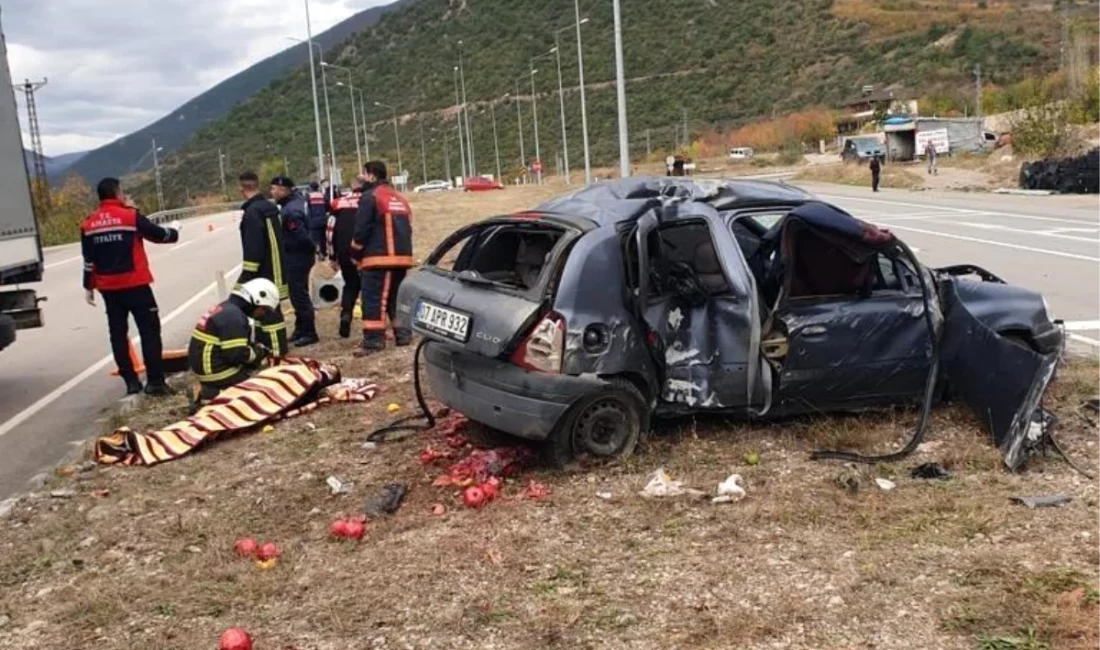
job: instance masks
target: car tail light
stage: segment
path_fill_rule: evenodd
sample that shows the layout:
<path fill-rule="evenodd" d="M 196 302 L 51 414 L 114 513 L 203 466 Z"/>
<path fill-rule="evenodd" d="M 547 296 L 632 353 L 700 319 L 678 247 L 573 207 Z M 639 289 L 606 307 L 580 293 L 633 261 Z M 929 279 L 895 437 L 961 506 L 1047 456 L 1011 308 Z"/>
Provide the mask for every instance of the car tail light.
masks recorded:
<path fill-rule="evenodd" d="M 555 312 L 550 312 L 540 320 L 520 346 L 516 349 L 511 358 L 512 363 L 525 369 L 549 373 L 560 373 L 564 348 L 564 336 L 566 325 L 564 318 Z"/>

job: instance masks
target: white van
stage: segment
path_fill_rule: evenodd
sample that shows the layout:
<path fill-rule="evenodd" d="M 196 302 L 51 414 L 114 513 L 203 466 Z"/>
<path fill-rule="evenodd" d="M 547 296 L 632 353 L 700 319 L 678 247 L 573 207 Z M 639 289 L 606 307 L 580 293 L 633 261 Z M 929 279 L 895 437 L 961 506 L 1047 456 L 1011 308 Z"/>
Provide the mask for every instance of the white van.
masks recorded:
<path fill-rule="evenodd" d="M 729 150 L 729 159 L 734 160 L 742 160 L 752 158 L 754 154 L 754 149 L 747 147 L 734 147 Z"/>

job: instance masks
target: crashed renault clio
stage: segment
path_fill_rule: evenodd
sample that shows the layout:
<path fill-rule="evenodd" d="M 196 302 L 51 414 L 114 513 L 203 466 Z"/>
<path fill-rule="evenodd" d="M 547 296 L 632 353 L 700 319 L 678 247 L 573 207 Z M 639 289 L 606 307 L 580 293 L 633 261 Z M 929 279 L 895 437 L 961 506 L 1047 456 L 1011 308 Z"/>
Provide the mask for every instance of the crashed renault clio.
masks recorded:
<path fill-rule="evenodd" d="M 932 270 L 918 262 L 908 247 L 893 235 L 793 187 L 762 181 L 636 178 L 594 185 L 523 212 L 484 220 L 454 232 L 401 284 L 396 319 L 423 336 L 423 363 L 428 386 L 438 400 L 476 421 L 521 438 L 542 441 L 550 459 L 562 464 L 577 456 L 620 457 L 631 453 L 654 417 L 714 413 L 760 419 L 916 404 L 923 406 L 910 447 L 923 435 L 929 406 L 947 392 L 967 402 L 1001 451 L 1006 467 L 1016 470 L 1042 442 L 1050 416 L 1039 405 L 1060 359 L 1065 334 L 1038 293 L 1006 284 L 987 270 L 965 265 Z M 832 453 L 823 456 L 867 460 L 854 454 Z"/>

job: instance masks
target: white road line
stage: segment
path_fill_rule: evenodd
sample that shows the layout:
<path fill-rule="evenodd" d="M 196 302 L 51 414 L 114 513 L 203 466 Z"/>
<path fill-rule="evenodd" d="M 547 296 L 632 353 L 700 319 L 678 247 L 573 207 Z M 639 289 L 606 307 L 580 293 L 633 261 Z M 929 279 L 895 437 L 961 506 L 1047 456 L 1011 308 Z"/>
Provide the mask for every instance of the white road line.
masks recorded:
<path fill-rule="evenodd" d="M 892 225 L 891 229 L 947 238 L 952 239 L 1001 247 L 1073 259 L 1083 260 L 1093 262 L 1100 262 L 1100 258 L 1096 257 L 1046 249 L 998 241 L 977 238 L 903 226 Z"/>
<path fill-rule="evenodd" d="M 108 355 L 87 368 L 0 425 L 0 437 L 2 437 L 27 420 L 32 417 L 85 380 L 100 371 L 114 360 L 112 355 Z M 162 325 L 173 320 L 209 293 L 215 289 L 216 283 L 213 282 L 161 319 Z M 241 266 L 239 265 L 225 274 L 227 277 L 240 272 Z M 132 336 L 131 341 L 136 347 L 141 338 Z"/>
<path fill-rule="evenodd" d="M 1035 215 L 984 210 L 978 210 L 943 206 L 876 199 L 838 195 L 823 195 L 819 194 L 818 197 L 835 202 L 841 202 L 846 200 L 907 207 L 938 210 L 943 210 L 959 214 L 979 214 L 983 216 L 999 216 L 1029 220 L 1070 223 L 1082 225 L 1096 224 L 1098 222 L 1087 219 L 1075 219 L 1039 216 Z M 883 215 L 884 218 L 891 215 Z"/>
<path fill-rule="evenodd" d="M 1091 321 L 1069 321 L 1064 323 L 1064 326 L 1067 331 L 1091 331 L 1100 330 L 1100 320 L 1095 320 Z"/>
<path fill-rule="evenodd" d="M 1072 334 L 1068 334 L 1068 338 L 1079 342 L 1091 345 L 1095 347 L 1100 347 L 1100 341 L 1090 338 L 1070 333 Z"/>
<path fill-rule="evenodd" d="M 1028 230 L 1010 227 L 997 224 L 981 223 L 961 221 L 953 221 L 950 223 L 981 229 L 1028 235 L 1036 235 L 1068 240 L 1095 244 L 1100 242 L 1094 237 L 1083 237 L 1071 235 L 1058 234 L 1049 232 Z"/>
<path fill-rule="evenodd" d="M 78 255 L 61 260 L 45 264 L 43 268 L 48 269 L 64 264 L 74 261 L 82 259 L 82 255 Z"/>
<path fill-rule="evenodd" d="M 1074 232 L 1080 232 L 1095 233 L 1100 232 L 1100 227 L 1093 227 L 1091 228 L 1059 228 L 1046 231 L 1043 231 L 1044 234 L 1056 234 Z"/>
<path fill-rule="evenodd" d="M 191 244 L 197 240 L 192 239 L 178 244 L 170 249 L 169 249 L 168 253 L 173 252 Z"/>

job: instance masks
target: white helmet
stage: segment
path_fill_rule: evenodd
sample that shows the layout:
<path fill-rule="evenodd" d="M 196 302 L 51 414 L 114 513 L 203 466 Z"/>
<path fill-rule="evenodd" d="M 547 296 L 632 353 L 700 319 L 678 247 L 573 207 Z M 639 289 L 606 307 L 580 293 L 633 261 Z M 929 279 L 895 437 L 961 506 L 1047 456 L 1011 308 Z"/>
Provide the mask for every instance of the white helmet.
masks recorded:
<path fill-rule="evenodd" d="M 264 278 L 256 278 L 246 282 L 233 292 L 254 306 L 274 310 L 278 307 L 280 300 L 278 290 L 276 286 L 271 280 Z"/>

